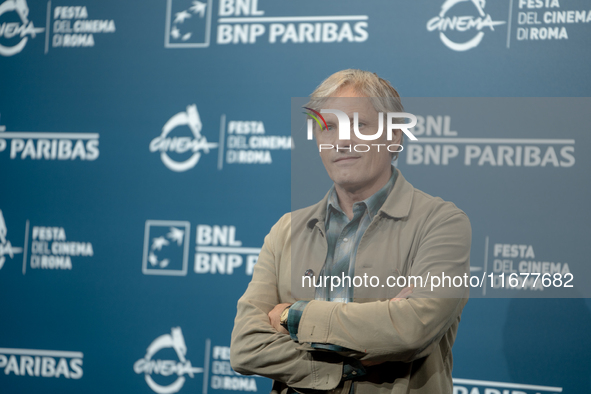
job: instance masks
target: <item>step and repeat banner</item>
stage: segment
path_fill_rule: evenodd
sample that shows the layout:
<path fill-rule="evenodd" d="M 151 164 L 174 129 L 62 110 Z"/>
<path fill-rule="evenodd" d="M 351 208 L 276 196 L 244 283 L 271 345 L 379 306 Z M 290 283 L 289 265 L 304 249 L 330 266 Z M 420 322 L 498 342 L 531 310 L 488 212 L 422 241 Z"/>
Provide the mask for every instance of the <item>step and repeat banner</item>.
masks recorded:
<path fill-rule="evenodd" d="M 470 216 L 473 232 L 471 274 L 483 279 L 465 308 L 454 350 L 454 394 L 591 393 L 591 305 L 588 284 L 591 221 L 589 109 L 591 52 L 591 5 L 585 0 L 380 0 L 364 1 L 178 0 L 136 1 L 0 0 L 0 393 L 194 393 L 269 392 L 272 384 L 266 377 L 237 375 L 230 366 L 229 347 L 237 301 L 248 285 L 265 235 L 279 218 L 295 205 L 318 202 L 330 186 L 321 167 L 299 173 L 301 201 L 292 201 L 292 157 L 309 144 L 292 136 L 292 98 L 307 97 L 324 78 L 347 67 L 369 70 L 390 81 L 420 122 L 412 129 L 419 141 L 408 143 L 395 164 L 414 187 L 453 202 Z M 576 290 L 566 298 L 554 298 L 551 287 L 559 287 L 555 274 Z M 513 273 L 513 290 L 502 289 Z M 538 273 L 541 281 L 534 283 L 526 273 Z M 316 156 L 308 164 L 320 164 Z"/>

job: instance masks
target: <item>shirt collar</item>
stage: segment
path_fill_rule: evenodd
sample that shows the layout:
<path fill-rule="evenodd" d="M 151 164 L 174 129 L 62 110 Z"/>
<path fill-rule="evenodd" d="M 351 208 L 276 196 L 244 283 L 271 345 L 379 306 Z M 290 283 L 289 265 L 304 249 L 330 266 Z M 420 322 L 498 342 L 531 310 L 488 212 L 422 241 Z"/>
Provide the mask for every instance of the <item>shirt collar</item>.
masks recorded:
<path fill-rule="evenodd" d="M 391 167 L 392 173 L 387 183 L 378 191 L 371 196 L 364 200 L 354 204 L 354 208 L 357 205 L 363 205 L 367 208 L 370 220 L 376 215 L 386 200 L 393 188 L 397 178 L 398 172 L 392 165 Z M 343 214 L 344 214 L 339 204 L 337 194 L 334 185 L 333 185 L 329 192 L 327 201 L 325 221 L 329 222 L 331 210 L 335 210 Z"/>
<path fill-rule="evenodd" d="M 415 189 L 405 178 L 399 169 L 395 169 L 397 178 L 393 188 L 388 197 L 379 211 L 386 217 L 398 220 L 408 217 L 410 213 Z M 324 231 L 327 209 L 327 203 L 330 192 L 327 192 L 321 201 L 305 209 L 292 212 L 292 225 L 296 229 L 302 220 L 310 231 L 317 225 Z"/>

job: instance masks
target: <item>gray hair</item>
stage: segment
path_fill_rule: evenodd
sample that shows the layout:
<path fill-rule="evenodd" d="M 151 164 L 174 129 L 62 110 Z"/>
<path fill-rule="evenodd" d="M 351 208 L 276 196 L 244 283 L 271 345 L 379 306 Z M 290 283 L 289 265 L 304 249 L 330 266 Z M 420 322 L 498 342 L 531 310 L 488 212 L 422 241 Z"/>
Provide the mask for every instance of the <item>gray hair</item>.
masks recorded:
<path fill-rule="evenodd" d="M 304 106 L 314 109 L 321 109 L 327 98 L 336 96 L 339 90 L 347 86 L 351 86 L 359 93 L 363 94 L 370 99 L 375 110 L 382 113 L 393 112 L 404 112 L 400 96 L 394 87 L 386 80 L 371 72 L 357 69 L 346 69 L 335 73 L 327 78 L 314 90 L 310 96 L 310 101 Z M 396 160 L 398 156 L 398 151 L 392 154 L 392 161 Z M 400 143 L 402 146 L 403 140 L 403 136 L 402 134 Z"/>

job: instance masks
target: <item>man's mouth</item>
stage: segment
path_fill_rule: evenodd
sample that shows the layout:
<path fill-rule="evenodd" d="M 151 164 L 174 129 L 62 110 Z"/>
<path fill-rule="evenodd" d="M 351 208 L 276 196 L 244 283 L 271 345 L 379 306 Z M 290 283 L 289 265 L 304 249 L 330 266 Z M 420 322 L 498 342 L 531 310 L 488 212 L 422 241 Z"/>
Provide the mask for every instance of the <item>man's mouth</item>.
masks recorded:
<path fill-rule="evenodd" d="M 360 158 L 359 156 L 342 156 L 344 157 L 339 157 L 333 161 L 336 163 L 337 162 L 351 162 L 356 160 Z"/>

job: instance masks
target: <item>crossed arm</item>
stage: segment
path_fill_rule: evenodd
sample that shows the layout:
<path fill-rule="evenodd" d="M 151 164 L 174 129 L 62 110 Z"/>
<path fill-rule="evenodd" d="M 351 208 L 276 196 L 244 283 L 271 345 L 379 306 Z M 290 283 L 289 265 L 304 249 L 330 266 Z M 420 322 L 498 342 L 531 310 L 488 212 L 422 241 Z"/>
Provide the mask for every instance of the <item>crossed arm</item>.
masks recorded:
<path fill-rule="evenodd" d="M 428 297 L 416 288 L 409 298 L 395 302 L 391 300 L 347 304 L 312 300 L 305 308 L 300 321 L 298 333 L 298 342 L 293 341 L 284 331 L 277 330 L 269 319 L 275 320 L 276 312 L 283 309 L 279 304 L 296 301 L 289 299 L 280 299 L 278 286 L 278 265 L 283 253 L 291 253 L 284 248 L 285 242 L 278 233 L 285 217 L 274 227 L 266 238 L 253 274 L 253 278 L 245 293 L 238 302 L 238 311 L 232 336 L 231 361 L 233 369 L 242 374 L 259 374 L 287 384 L 292 387 L 325 390 L 335 388 L 341 379 L 345 357 L 354 357 L 366 365 L 389 361 L 409 362 L 428 355 L 461 312 L 467 300 L 460 298 L 442 298 Z M 422 242 L 411 269 L 411 275 L 425 276 L 428 271 L 432 275 L 445 271 L 446 275 L 462 275 L 467 271 L 469 262 L 470 228 L 467 217 L 463 213 L 452 216 L 434 228 Z M 322 343 L 339 345 L 352 350 L 346 354 L 313 349 L 308 343 Z"/>

